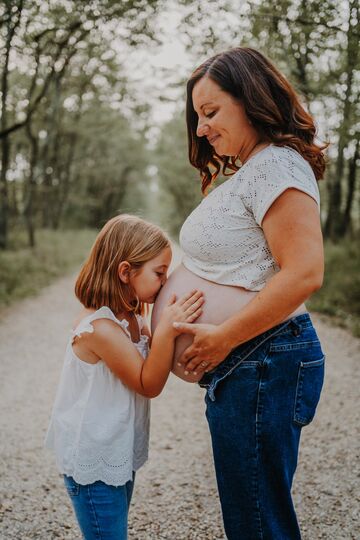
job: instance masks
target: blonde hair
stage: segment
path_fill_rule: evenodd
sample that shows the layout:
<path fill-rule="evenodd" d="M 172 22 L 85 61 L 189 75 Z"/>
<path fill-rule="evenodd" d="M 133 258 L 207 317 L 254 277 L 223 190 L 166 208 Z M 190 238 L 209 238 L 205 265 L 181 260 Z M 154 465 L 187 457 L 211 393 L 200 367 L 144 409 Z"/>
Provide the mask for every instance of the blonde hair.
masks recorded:
<path fill-rule="evenodd" d="M 109 307 L 115 314 L 125 311 L 131 311 L 141 314 L 145 313 L 145 305 L 136 298 L 136 294 L 131 285 L 122 282 L 118 275 L 118 267 L 121 261 L 126 261 L 130 264 L 132 269 L 138 270 L 145 263 L 160 254 L 163 249 L 170 246 L 170 241 L 162 230 L 155 225 L 133 215 L 122 214 L 111 219 L 107 222 L 98 235 L 92 247 L 89 255 L 80 272 L 75 285 L 75 295 L 86 308 L 98 309 L 103 306 Z"/>

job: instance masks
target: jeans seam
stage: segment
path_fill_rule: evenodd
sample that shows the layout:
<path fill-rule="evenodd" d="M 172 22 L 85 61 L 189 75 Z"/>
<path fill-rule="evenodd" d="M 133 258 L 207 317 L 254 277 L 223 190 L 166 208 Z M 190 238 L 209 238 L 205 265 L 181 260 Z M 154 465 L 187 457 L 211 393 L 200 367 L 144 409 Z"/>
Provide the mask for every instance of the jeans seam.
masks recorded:
<path fill-rule="evenodd" d="M 98 539 L 101 540 L 102 538 L 101 531 L 99 523 L 97 516 L 95 507 L 92 499 L 91 492 L 91 484 L 87 486 L 88 490 L 87 488 L 88 493 L 89 501 L 90 506 L 93 513 L 94 518 L 95 522 L 95 525 L 97 529 L 96 534 Z"/>
<path fill-rule="evenodd" d="M 300 427 L 304 427 L 311 423 L 314 417 L 315 413 L 311 419 L 303 418 L 297 411 L 297 406 L 302 397 L 303 389 L 303 380 L 304 376 L 303 373 L 303 369 L 314 367 L 320 367 L 324 363 L 325 357 L 324 354 L 321 359 L 309 362 L 299 362 L 297 381 L 295 392 L 295 398 L 293 412 L 293 422 Z"/>
<path fill-rule="evenodd" d="M 263 534 L 261 514 L 260 493 L 259 483 L 260 457 L 260 445 L 261 427 L 262 405 L 261 399 L 263 391 L 263 367 L 265 363 L 268 356 L 267 354 L 263 361 L 261 366 L 259 366 L 260 373 L 260 377 L 257 395 L 256 409 L 255 424 L 255 429 L 256 445 L 255 449 L 256 453 L 256 500 L 257 516 L 259 535 L 259 540 L 263 540 Z"/>

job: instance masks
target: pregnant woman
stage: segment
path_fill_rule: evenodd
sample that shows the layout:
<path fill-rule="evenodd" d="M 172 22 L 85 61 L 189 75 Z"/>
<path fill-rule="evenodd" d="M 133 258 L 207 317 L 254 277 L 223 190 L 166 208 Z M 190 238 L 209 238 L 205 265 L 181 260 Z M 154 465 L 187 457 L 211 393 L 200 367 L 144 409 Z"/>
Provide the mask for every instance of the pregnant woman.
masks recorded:
<path fill-rule="evenodd" d="M 184 253 L 183 264 L 173 272 L 159 295 L 154 310 L 152 323 L 155 328 L 166 299 L 174 292 L 179 295 L 190 288 L 203 290 L 205 297 L 204 312 L 197 324 L 177 324 L 183 333 L 178 342 L 174 362 L 174 373 L 188 381 L 198 381 L 206 390 L 206 415 L 211 433 L 216 474 L 226 534 L 229 540 L 296 540 L 301 538 L 291 495 L 291 485 L 296 468 L 301 429 L 312 420 L 320 395 L 324 373 L 324 354 L 304 303 L 321 285 L 323 277 L 323 252 L 319 213 L 319 194 L 317 182 L 323 175 L 325 166 L 322 147 L 315 143 L 315 124 L 286 78 L 258 51 L 247 48 L 236 48 L 210 58 L 194 71 L 187 85 L 187 119 L 190 163 L 200 171 L 204 194 L 220 172 L 233 175 L 209 193 L 185 221 L 180 234 L 180 242 Z"/>

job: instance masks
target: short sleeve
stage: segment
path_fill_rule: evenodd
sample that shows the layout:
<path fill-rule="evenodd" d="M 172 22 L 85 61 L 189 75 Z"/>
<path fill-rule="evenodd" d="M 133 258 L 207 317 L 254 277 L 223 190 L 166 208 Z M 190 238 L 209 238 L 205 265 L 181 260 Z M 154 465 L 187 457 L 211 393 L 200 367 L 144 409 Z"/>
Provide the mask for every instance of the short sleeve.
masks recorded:
<path fill-rule="evenodd" d="M 145 324 L 145 320 L 144 319 L 141 315 L 137 314 L 136 313 L 136 317 L 138 324 L 140 333 L 143 328 Z"/>
<path fill-rule="evenodd" d="M 270 151 L 260 159 L 254 162 L 251 170 L 247 176 L 249 194 L 247 202 L 254 216 L 256 223 L 261 226 L 266 213 L 278 197 L 289 188 L 295 188 L 307 194 L 313 198 L 319 206 L 320 202 L 319 192 L 316 180 L 313 172 L 308 162 L 299 154 L 293 149 L 281 147 L 271 147 Z"/>
<path fill-rule="evenodd" d="M 93 322 L 99 319 L 110 319 L 121 327 L 128 338 L 132 339 L 128 328 L 130 323 L 125 319 L 120 320 L 116 318 L 113 312 L 107 306 L 103 306 L 90 315 L 81 320 L 77 327 L 71 331 L 71 343 L 73 343 L 76 337 L 80 337 L 84 333 L 93 333 L 94 329 Z"/>

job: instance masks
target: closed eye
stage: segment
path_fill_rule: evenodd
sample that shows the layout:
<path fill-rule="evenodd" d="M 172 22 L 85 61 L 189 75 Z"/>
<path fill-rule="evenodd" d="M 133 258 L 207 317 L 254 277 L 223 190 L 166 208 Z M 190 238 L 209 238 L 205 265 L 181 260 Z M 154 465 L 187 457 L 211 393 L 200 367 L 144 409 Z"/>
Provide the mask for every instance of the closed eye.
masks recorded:
<path fill-rule="evenodd" d="M 216 111 L 212 111 L 212 112 L 206 114 L 205 117 L 207 118 L 211 118 L 215 115 Z"/>

